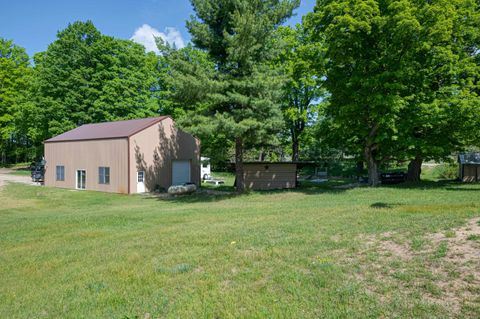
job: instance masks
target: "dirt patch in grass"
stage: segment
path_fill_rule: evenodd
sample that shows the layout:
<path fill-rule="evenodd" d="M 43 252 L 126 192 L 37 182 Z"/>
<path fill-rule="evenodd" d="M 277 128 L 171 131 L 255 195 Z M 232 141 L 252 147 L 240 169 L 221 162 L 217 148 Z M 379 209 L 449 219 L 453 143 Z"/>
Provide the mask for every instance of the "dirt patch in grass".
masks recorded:
<path fill-rule="evenodd" d="M 414 254 L 407 245 L 397 243 L 391 240 L 385 240 L 380 243 L 380 247 L 381 251 L 387 252 L 387 254 L 390 254 L 403 260 L 408 260 L 414 257 Z"/>
<path fill-rule="evenodd" d="M 395 233 L 391 232 L 386 232 L 379 235 L 371 235 L 361 236 L 361 240 L 365 245 L 368 251 L 374 251 L 378 252 L 381 257 L 396 258 L 403 260 L 409 260 L 414 257 L 415 254 L 406 243 L 399 243 L 394 240 Z"/>
<path fill-rule="evenodd" d="M 436 233 L 429 236 L 428 237 L 436 248 L 436 257 L 440 256 L 444 258 L 439 261 L 433 261 L 429 265 L 437 276 L 440 278 L 436 283 L 443 293 L 442 299 L 450 305 L 457 313 L 472 303 L 480 304 L 480 241 L 474 239 L 480 236 L 480 218 L 470 219 L 467 225 L 453 230 L 447 233 Z"/>
<path fill-rule="evenodd" d="M 448 251 L 446 255 L 447 258 L 457 263 L 467 263 L 472 260 L 480 260 L 480 241 L 475 239 L 480 235 L 480 218 L 476 218 L 469 221 L 466 226 L 455 229 L 450 233 L 447 234 L 443 233 L 436 233 L 429 236 L 429 239 L 437 246 L 444 242 L 448 242 Z M 480 277 L 480 269 L 476 268 L 476 274 Z"/>
<path fill-rule="evenodd" d="M 468 221 L 465 226 L 447 231 L 427 235 L 422 238 L 426 244 L 419 249 L 414 249 L 410 243 L 410 239 L 400 237 L 395 233 L 383 233 L 379 235 L 361 236 L 363 247 L 352 256 L 346 258 L 344 262 L 351 263 L 357 262 L 358 272 L 354 275 L 355 279 L 363 284 L 368 292 L 377 295 L 380 301 L 384 302 L 389 299 L 389 289 L 398 289 L 402 294 L 411 295 L 420 293 L 422 302 L 427 304 L 441 306 L 454 317 L 476 317 L 480 310 L 480 239 L 480 217 Z"/>

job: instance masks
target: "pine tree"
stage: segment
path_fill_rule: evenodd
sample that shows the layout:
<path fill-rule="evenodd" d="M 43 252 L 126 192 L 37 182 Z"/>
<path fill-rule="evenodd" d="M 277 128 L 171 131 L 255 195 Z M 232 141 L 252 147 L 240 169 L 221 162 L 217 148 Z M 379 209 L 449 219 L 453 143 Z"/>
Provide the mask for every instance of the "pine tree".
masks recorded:
<path fill-rule="evenodd" d="M 195 109 L 195 116 L 187 117 L 186 125 L 200 127 L 222 134 L 235 145 L 236 183 L 237 191 L 241 192 L 245 189 L 243 169 L 243 153 L 246 148 L 268 141 L 274 132 L 282 126 L 282 117 L 278 102 L 281 95 L 282 79 L 266 64 L 273 59 L 276 50 L 275 29 L 285 21 L 299 4 L 297 0 L 191 0 L 196 15 L 186 24 L 192 36 L 192 42 L 199 48 L 206 51 L 215 65 L 214 73 L 201 86 L 206 95 L 201 107 Z"/>
<path fill-rule="evenodd" d="M 202 141 L 202 156 L 210 157 L 210 163 L 216 167 L 224 167 L 226 162 L 231 158 L 232 142 L 221 132 L 215 130 L 205 123 L 202 125 L 192 126 L 190 117 L 198 117 L 197 113 L 203 113 L 209 105 L 208 92 L 209 90 L 205 88 L 205 84 L 212 81 L 212 75 L 216 72 L 215 65 L 206 52 L 194 47 L 190 44 L 183 48 L 177 50 L 164 43 L 162 39 L 158 37 L 157 45 L 162 54 L 158 57 L 160 61 L 158 71 L 159 77 L 160 99 L 160 114 L 171 115 L 177 120 L 177 125 L 187 124 L 185 129 L 190 131 Z"/>

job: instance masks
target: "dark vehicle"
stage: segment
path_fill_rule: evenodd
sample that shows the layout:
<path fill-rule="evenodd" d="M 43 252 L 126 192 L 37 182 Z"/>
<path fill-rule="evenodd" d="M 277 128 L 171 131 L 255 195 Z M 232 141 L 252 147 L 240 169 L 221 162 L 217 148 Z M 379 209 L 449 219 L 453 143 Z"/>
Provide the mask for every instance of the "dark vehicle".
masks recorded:
<path fill-rule="evenodd" d="M 33 182 L 44 182 L 44 166 L 42 165 L 37 165 L 32 169 L 31 176 Z"/>
<path fill-rule="evenodd" d="M 392 172 L 388 173 L 383 173 L 380 175 L 381 183 L 384 184 L 397 184 L 402 183 L 406 181 L 406 174 L 403 172 Z"/>

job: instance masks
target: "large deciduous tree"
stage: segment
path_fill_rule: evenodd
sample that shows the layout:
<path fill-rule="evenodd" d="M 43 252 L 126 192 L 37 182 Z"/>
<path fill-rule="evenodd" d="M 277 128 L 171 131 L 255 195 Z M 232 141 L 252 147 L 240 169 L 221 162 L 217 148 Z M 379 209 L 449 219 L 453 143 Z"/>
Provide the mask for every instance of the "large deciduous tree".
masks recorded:
<path fill-rule="evenodd" d="M 474 1 L 454 1 L 440 0 L 431 2 L 408 0 L 339 0 L 318 0 L 314 12 L 307 20 L 308 27 L 326 47 L 326 56 L 328 60 L 326 85 L 331 95 L 325 114 L 334 129 L 339 131 L 337 135 L 347 151 L 356 154 L 362 153 L 367 164 L 370 184 L 376 186 L 379 182 L 378 167 L 384 160 L 414 158 L 414 150 L 426 145 L 427 156 L 435 153 L 434 148 L 442 144 L 444 148 L 441 153 L 451 152 L 453 146 L 458 144 L 466 127 L 451 125 L 465 122 L 467 109 L 475 98 L 468 84 L 473 81 L 468 71 L 472 64 L 462 58 L 468 46 L 465 42 L 471 41 L 471 14 L 477 14 Z M 437 138 L 446 132 L 454 136 L 451 143 L 443 143 Z M 438 143 L 430 147 L 436 138 Z M 433 133 L 437 128 L 441 133 Z"/>
<path fill-rule="evenodd" d="M 157 58 L 153 53 L 146 54 L 144 47 L 129 40 L 122 40 L 101 34 L 90 21 L 73 23 L 58 33 L 57 38 L 46 51 L 35 55 L 35 71 L 34 94 L 38 114 L 39 136 L 41 140 L 85 123 L 99 122 L 150 116 L 158 112 L 158 102 L 155 97 L 158 88 L 155 73 Z"/>
<path fill-rule="evenodd" d="M 298 25 L 294 28 L 287 26 L 279 28 L 278 32 L 283 43 L 283 47 L 277 61 L 278 65 L 286 77 L 286 81 L 283 92 L 281 106 L 286 126 L 289 132 L 289 137 L 291 145 L 292 160 L 299 161 L 300 143 L 304 138 L 305 129 L 308 125 L 312 124 L 318 115 L 316 109 L 319 101 L 325 93 L 325 91 L 322 85 L 324 81 L 323 71 L 324 61 L 322 51 L 322 46 L 312 41 L 309 36 L 305 31 L 302 25 Z"/>
<path fill-rule="evenodd" d="M 212 132 L 221 133 L 226 139 L 235 143 L 236 185 L 238 191 L 244 191 L 243 156 L 244 149 L 267 141 L 271 138 L 271 134 L 282 126 L 281 112 L 278 103 L 281 92 L 281 80 L 267 64 L 275 55 L 275 29 L 285 21 L 299 4 L 299 0 L 191 0 L 196 15 L 187 23 L 187 27 L 192 36 L 192 42 L 199 48 L 206 51 L 216 67 L 209 80 L 201 85 L 206 94 L 201 106 L 194 111 L 195 116 L 187 116 L 186 125 L 206 128 L 210 128 Z"/>
<path fill-rule="evenodd" d="M 411 98 L 400 122 L 399 153 L 404 154 L 409 161 L 408 181 L 419 181 L 423 160 L 443 160 L 449 157 L 453 152 L 462 151 L 478 142 L 478 135 L 480 107 L 479 93 L 480 83 L 480 65 L 479 61 L 480 35 L 480 12 L 477 1 L 453 0 L 455 1 L 437 1 L 417 7 L 416 15 L 421 24 L 421 28 L 416 36 L 418 44 L 410 59 L 416 66 L 416 73 L 412 75 L 409 88 Z"/>
<path fill-rule="evenodd" d="M 29 57 L 24 49 L 14 44 L 12 41 L 0 38 L 0 162 L 5 163 L 7 159 L 7 152 L 22 138 L 16 132 L 15 123 L 22 104 L 25 102 L 29 87 L 31 71 L 29 64 Z"/>

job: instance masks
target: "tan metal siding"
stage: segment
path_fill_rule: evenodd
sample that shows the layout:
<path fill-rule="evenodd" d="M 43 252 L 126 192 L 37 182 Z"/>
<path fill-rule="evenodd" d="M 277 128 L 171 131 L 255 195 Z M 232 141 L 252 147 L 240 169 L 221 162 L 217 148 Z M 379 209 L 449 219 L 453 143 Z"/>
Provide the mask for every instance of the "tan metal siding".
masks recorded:
<path fill-rule="evenodd" d="M 76 189 L 76 169 L 86 169 L 86 190 L 92 190 L 119 193 L 128 193 L 128 173 L 127 156 L 128 150 L 126 138 L 118 139 L 79 141 L 45 143 L 45 157 L 46 161 L 45 182 L 46 186 Z M 98 168 L 101 166 L 110 167 L 110 185 L 99 184 Z M 56 181 L 56 165 L 61 165 L 65 166 L 65 181 Z"/>
<path fill-rule="evenodd" d="M 189 160 L 191 164 L 191 173 L 192 181 L 198 185 L 200 182 L 200 144 L 199 140 L 188 134 L 174 127 L 174 123 L 172 119 L 168 118 L 161 122 L 150 127 L 130 137 L 130 192 L 135 194 L 137 186 L 137 171 L 145 171 L 145 186 L 147 191 L 154 191 L 156 186 L 166 189 L 171 186 L 172 176 L 172 160 Z"/>
<path fill-rule="evenodd" d="M 292 163 L 293 164 L 244 164 L 244 170 L 245 184 L 248 189 L 260 190 L 265 189 L 271 189 L 296 188 L 296 164 Z"/>

